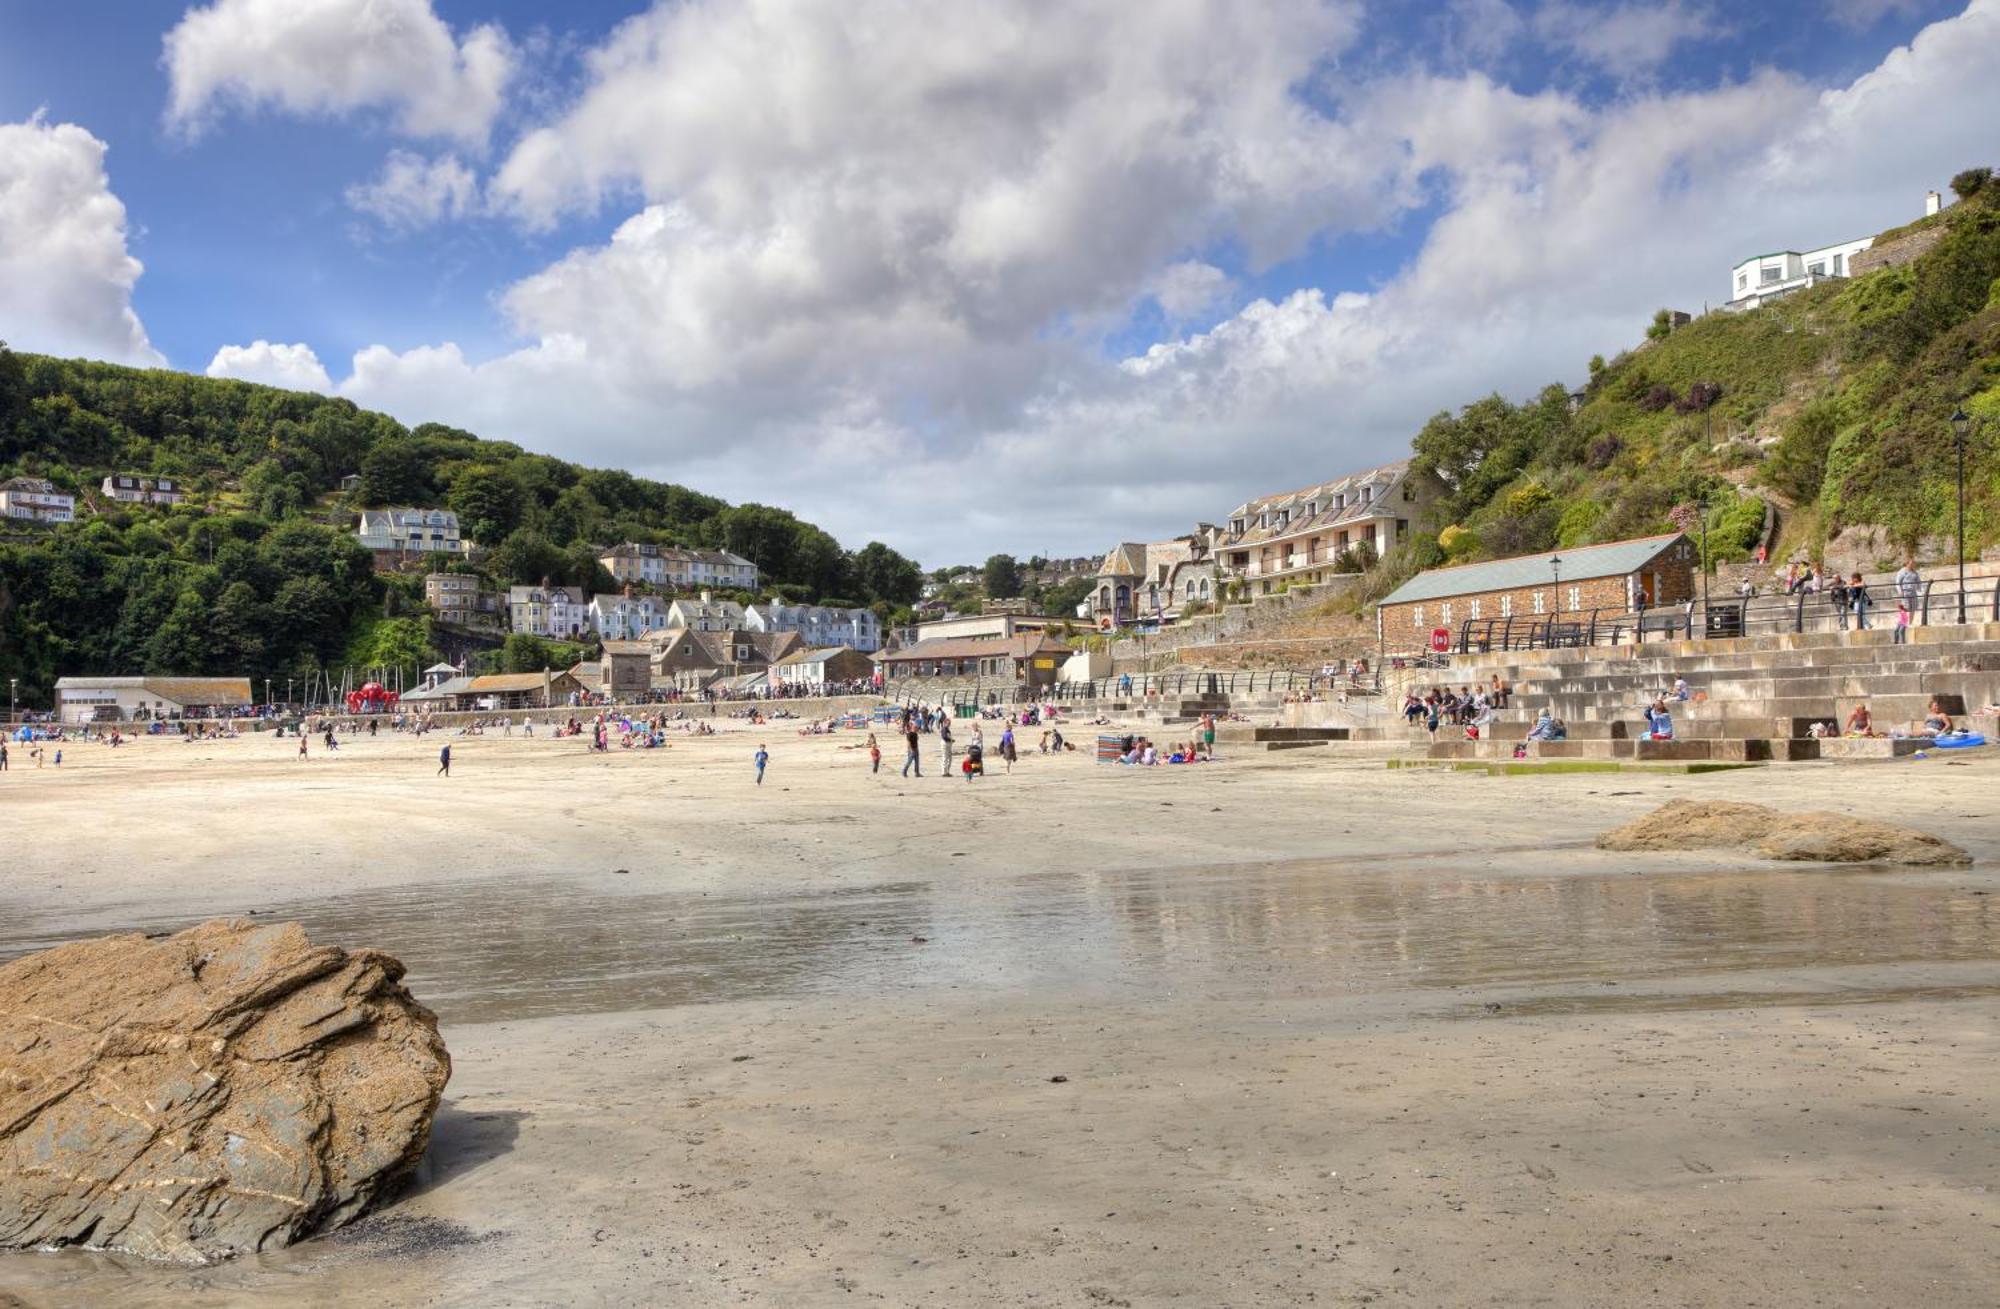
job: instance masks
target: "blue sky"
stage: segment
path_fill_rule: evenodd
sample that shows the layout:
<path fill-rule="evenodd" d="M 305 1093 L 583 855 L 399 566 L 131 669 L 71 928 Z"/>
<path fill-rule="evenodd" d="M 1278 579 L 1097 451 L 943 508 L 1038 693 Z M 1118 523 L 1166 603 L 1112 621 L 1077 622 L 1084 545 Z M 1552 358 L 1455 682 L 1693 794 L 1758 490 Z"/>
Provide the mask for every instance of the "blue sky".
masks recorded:
<path fill-rule="evenodd" d="M 529 446 L 796 507 L 855 543 L 879 535 L 933 559 L 1169 534 L 1255 493 L 1394 457 L 1425 414 L 1498 388 L 1523 394 L 1625 344 L 1656 303 L 1721 300 L 1729 250 L 1832 240 L 1906 220 L 1929 188 L 1991 147 L 1974 128 L 1912 117 L 1926 90 L 1990 124 L 1953 86 L 1995 82 L 1995 4 L 1883 0 L 1774 4 L 1271 0 L 1144 7 L 1066 0 L 1027 23 L 1001 6 L 941 9 L 930 31 L 874 0 L 828 9 L 787 0 L 551 6 L 471 0 L 387 0 L 391 30 L 351 40 L 364 0 L 220 0 L 208 7 L 0 3 L 0 123 L 21 127 L 0 150 L 0 185 L 51 191 L 0 335 L 16 343 L 337 390 L 414 422 L 434 417 Z M 458 180 L 393 222 L 356 195 L 398 161 Z M 1643 251 L 1647 269 L 1590 271 L 1567 299 L 1544 294 L 1566 251 Z M 59 161 L 94 140 L 121 230 Z M 838 485 L 857 462 L 902 474 L 878 510 Z M 1510 340 L 1467 351 L 1453 320 L 1484 322 Z M 476 75 L 481 49 L 502 51 L 491 86 Z M 1935 139 L 1887 148 L 1915 120 Z M 116 241 L 145 271 L 118 274 Z"/>

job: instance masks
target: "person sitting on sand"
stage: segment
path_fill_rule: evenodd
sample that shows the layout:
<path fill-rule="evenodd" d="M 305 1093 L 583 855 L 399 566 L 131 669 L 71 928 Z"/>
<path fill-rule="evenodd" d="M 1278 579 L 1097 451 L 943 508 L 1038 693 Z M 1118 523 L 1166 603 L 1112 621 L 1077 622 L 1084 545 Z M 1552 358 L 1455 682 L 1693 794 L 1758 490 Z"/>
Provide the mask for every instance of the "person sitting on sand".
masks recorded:
<path fill-rule="evenodd" d="M 1873 737 L 1875 733 L 1872 723 L 1872 717 L 1865 702 L 1856 705 L 1847 718 L 1844 734 L 1850 737 Z"/>

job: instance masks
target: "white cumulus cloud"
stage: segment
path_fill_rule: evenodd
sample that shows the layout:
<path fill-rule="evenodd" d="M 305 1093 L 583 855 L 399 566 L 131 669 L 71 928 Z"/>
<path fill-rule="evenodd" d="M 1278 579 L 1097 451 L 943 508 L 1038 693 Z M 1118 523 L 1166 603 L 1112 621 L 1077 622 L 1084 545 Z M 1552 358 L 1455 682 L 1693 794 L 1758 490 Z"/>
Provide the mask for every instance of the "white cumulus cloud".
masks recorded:
<path fill-rule="evenodd" d="M 163 60 L 170 78 L 169 121 L 193 130 L 224 105 L 250 110 L 267 106 L 298 115 L 338 115 L 373 107 L 394 112 L 399 129 L 411 136 L 454 138 L 475 145 L 484 144 L 517 64 L 517 52 L 501 27 L 481 24 L 457 38 L 426 0 L 216 0 L 205 8 L 190 8 L 166 36 Z"/>
<path fill-rule="evenodd" d="M 259 339 L 248 345 L 226 345 L 220 348 L 207 366 L 206 373 L 209 377 L 234 379 L 288 389 L 332 393 L 331 379 L 314 351 L 305 344 L 276 343 Z"/>
<path fill-rule="evenodd" d="M 0 335 L 16 348 L 154 366 L 164 364 L 132 307 L 130 298 L 143 266 L 127 250 L 126 208 L 112 191 L 104 164 L 107 145 L 81 126 L 48 122 L 40 114 L 25 122 L 0 124 Z"/>
<path fill-rule="evenodd" d="M 351 208 L 370 216 L 392 230 L 408 232 L 474 213 L 478 202 L 478 185 L 474 172 L 453 153 L 430 159 L 406 150 L 392 150 L 375 179 L 349 187 L 345 196 Z"/>
<path fill-rule="evenodd" d="M 1631 0 L 1608 7 L 1574 3 L 1569 0 L 1545 0 L 1535 19 L 1536 32 L 1547 44 L 1567 51 L 1615 76 L 1628 77 L 1649 73 L 1665 63 L 1680 44 L 1721 34 L 1724 25 L 1708 7 L 1683 0 Z"/>
<path fill-rule="evenodd" d="M 879 536 L 936 563 L 1006 550 L 1080 552 L 1213 519 L 1247 496 L 1398 457 L 1426 416 L 1497 389 L 1520 396 L 1636 339 L 1654 308 L 1725 300 L 1727 269 L 1748 250 L 1823 245 L 1916 217 L 1925 191 L 1991 151 L 1986 124 L 2000 120 L 2000 0 L 1978 0 L 1847 85 L 1827 88 L 1775 70 L 1706 89 L 1627 95 L 1605 105 L 1554 92 L 1523 95 L 1483 74 L 1343 75 L 1353 15 L 1304 0 L 1136 7 L 1051 2 L 1033 24 L 975 5 L 939 31 L 909 31 L 902 6 L 856 0 L 837 11 L 773 0 L 688 0 L 627 23 L 591 58 L 592 79 L 574 108 L 511 153 L 492 192 L 530 221 L 638 197 L 636 209 L 606 242 L 581 248 L 505 290 L 499 304 L 527 345 L 478 362 L 451 345 L 362 351 L 341 393 L 398 413 L 796 508 L 853 542 Z M 1147 299 L 1189 305 L 1216 281 L 1187 252 L 1228 249 L 1250 274 L 1362 230 L 1427 218 L 1419 252 L 1380 285 L 1303 285 L 1182 330 L 1121 362 L 1097 343 Z"/>

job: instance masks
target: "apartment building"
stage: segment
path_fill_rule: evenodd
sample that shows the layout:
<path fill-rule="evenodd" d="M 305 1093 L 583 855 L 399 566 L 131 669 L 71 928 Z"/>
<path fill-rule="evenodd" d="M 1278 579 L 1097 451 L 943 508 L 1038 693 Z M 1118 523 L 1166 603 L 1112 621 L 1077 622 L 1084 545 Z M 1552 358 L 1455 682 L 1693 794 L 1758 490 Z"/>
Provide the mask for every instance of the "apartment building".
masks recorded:
<path fill-rule="evenodd" d="M 838 608 L 810 605 L 791 605 L 775 600 L 767 603 L 748 605 L 743 612 L 742 624 L 747 630 L 769 632 L 797 632 L 803 637 L 807 646 L 815 648 L 845 646 L 868 654 L 882 648 L 882 631 L 880 621 L 872 611 L 864 608 Z"/>
<path fill-rule="evenodd" d="M 1246 582 L 1254 594 L 1271 594 L 1284 584 L 1309 585 L 1324 581 L 1340 571 L 1341 555 L 1364 547 L 1378 560 L 1405 540 L 1446 489 L 1434 474 L 1413 472 L 1407 458 L 1294 491 L 1253 499 L 1232 510 L 1216 544 L 1218 571 L 1222 579 Z"/>
<path fill-rule="evenodd" d="M 122 503 L 170 506 L 182 503 L 188 498 L 180 482 L 164 477 L 155 478 L 129 474 L 111 474 L 102 479 L 101 493 L 109 499 Z"/>
<path fill-rule="evenodd" d="M 627 542 L 614 547 L 599 556 L 599 561 L 617 581 L 683 589 L 703 587 L 754 590 L 759 584 L 760 573 L 754 562 L 729 552 Z"/>
<path fill-rule="evenodd" d="M 44 478 L 16 477 L 0 483 L 0 517 L 30 520 L 47 523 L 66 523 L 74 520 L 75 498 L 61 491 Z"/>

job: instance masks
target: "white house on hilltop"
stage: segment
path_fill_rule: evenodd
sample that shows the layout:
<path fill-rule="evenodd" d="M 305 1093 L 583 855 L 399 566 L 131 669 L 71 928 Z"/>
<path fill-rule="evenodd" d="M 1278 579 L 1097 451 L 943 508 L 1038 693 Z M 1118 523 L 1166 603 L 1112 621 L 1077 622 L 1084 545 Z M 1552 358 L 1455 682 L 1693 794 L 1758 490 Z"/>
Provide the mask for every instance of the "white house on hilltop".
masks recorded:
<path fill-rule="evenodd" d="M 15 477 L 0 483 L 0 517 L 59 523 L 74 521 L 74 497 L 57 489 L 54 484 L 44 479 L 25 477 Z"/>
<path fill-rule="evenodd" d="M 453 511 L 431 508 L 396 507 L 361 511 L 356 534 L 361 546 L 376 551 L 464 554 L 471 543 L 461 540 L 459 518 Z"/>
<path fill-rule="evenodd" d="M 1731 311 L 1756 308 L 1771 300 L 1829 279 L 1851 277 L 1854 257 L 1873 246 L 1873 236 L 1802 252 L 1790 250 L 1772 252 L 1744 259 L 1731 268 L 1731 297 L 1723 307 Z M 1925 217 L 1934 216 L 1942 210 L 1941 194 L 1933 190 L 1926 196 Z"/>

